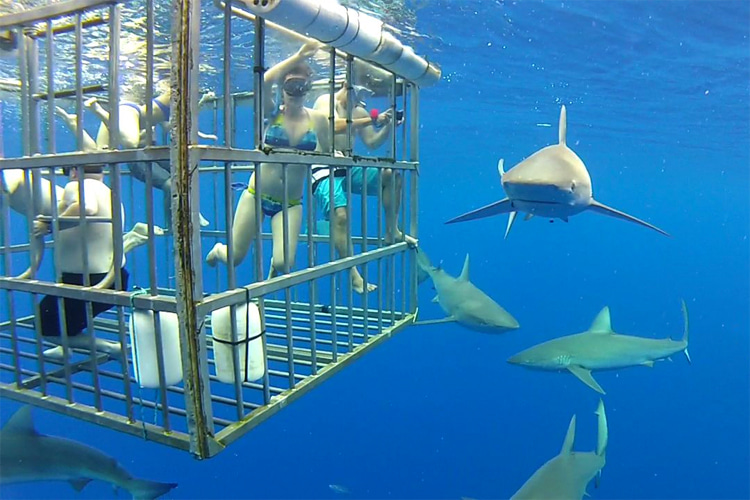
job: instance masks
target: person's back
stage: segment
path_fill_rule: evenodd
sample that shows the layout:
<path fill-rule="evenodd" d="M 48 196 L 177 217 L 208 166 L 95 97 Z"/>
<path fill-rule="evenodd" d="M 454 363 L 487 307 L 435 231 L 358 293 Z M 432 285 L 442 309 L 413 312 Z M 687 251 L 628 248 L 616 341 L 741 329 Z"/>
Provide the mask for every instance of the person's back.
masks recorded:
<path fill-rule="evenodd" d="M 79 225 L 61 230 L 55 243 L 55 250 L 58 256 L 61 272 L 80 274 L 84 274 L 84 251 L 88 255 L 88 274 L 96 274 L 107 273 L 111 268 L 114 255 L 114 243 L 111 222 L 97 222 L 91 221 L 86 224 L 86 232 L 84 236 L 83 227 Z M 87 217 L 112 218 L 111 189 L 99 179 L 84 177 L 84 209 Z M 63 212 L 79 199 L 79 181 L 71 180 L 65 187 L 59 212 Z M 124 219 L 124 208 L 121 204 L 122 219 Z M 125 265 L 124 252 L 121 267 Z"/>

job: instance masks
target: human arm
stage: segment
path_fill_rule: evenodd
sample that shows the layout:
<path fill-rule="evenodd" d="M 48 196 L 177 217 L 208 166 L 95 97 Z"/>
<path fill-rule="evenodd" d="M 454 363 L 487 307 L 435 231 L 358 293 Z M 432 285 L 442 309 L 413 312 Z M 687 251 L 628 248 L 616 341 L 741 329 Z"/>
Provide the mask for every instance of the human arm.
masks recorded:
<path fill-rule="evenodd" d="M 306 43 L 294 54 L 288 58 L 278 63 L 266 71 L 264 75 L 264 85 L 263 89 L 264 95 L 264 109 L 272 109 L 274 105 L 271 93 L 272 88 L 274 84 L 279 82 L 282 77 L 287 74 L 292 67 L 299 62 L 314 55 L 322 45 L 320 42 L 312 40 Z"/>
<path fill-rule="evenodd" d="M 392 130 L 392 110 L 390 109 L 385 112 L 378 115 L 377 122 L 383 126 L 378 130 L 375 129 L 373 120 L 369 116 L 366 110 L 360 106 L 356 106 L 352 114 L 354 119 L 360 119 L 364 116 L 370 120 L 368 124 L 358 129 L 359 135 L 365 145 L 371 150 L 379 148 L 391 134 Z"/>

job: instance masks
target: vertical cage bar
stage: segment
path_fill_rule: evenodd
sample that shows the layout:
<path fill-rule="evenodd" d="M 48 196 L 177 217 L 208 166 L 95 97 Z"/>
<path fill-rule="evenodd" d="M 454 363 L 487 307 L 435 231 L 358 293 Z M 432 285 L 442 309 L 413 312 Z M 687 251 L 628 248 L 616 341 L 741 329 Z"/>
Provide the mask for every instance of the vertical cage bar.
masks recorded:
<path fill-rule="evenodd" d="M 175 196 L 172 197 L 172 217 L 175 234 L 175 261 L 177 292 L 176 296 L 184 377 L 185 400 L 191 452 L 201 458 L 209 457 L 216 453 L 213 437 L 214 433 L 213 416 L 210 393 L 207 351 L 203 319 L 197 316 L 196 306 L 203 294 L 200 234 L 192 228 L 199 227 L 198 211 L 193 208 L 193 203 L 199 204 L 199 179 L 193 172 L 197 170 L 198 158 L 190 150 L 191 144 L 197 143 L 197 123 L 191 119 L 197 114 L 197 94 L 199 59 L 200 1 L 175 1 L 173 5 L 175 13 L 172 36 L 172 86 L 176 91 L 171 93 L 172 115 L 171 126 L 172 138 L 171 151 Z"/>
<path fill-rule="evenodd" d="M 419 238 L 419 213 L 418 209 L 419 203 L 419 193 L 418 186 L 420 169 L 419 159 L 419 88 L 415 85 L 409 85 L 409 114 L 408 118 L 410 127 L 409 136 L 410 149 L 409 160 L 417 163 L 417 169 L 411 173 L 411 193 L 410 208 L 411 212 L 410 221 L 410 235 L 417 239 Z M 417 277 L 415 257 L 414 252 L 411 252 L 411 267 L 413 270 L 413 274 L 411 286 L 411 312 L 415 314 L 418 300 L 417 295 Z"/>
<path fill-rule="evenodd" d="M 47 113 L 48 117 L 47 138 L 47 153 L 56 153 L 56 134 L 54 116 L 55 118 L 55 109 L 56 103 L 54 77 L 56 64 L 54 54 L 55 44 L 53 30 L 53 26 L 51 21 L 47 21 L 46 26 L 46 49 L 47 55 L 46 59 L 47 67 Z"/>
<path fill-rule="evenodd" d="M 259 149 L 263 146 L 264 116 L 265 112 L 264 105 L 265 94 L 264 90 L 265 58 L 265 20 L 261 17 L 255 17 L 254 69 L 254 145 Z M 256 192 L 254 196 L 256 225 L 255 250 L 255 275 L 257 280 L 263 275 L 262 266 L 262 211 L 260 195 L 260 188 L 262 184 L 260 163 L 254 163 L 254 179 Z M 264 404 L 269 404 L 271 397 L 270 392 L 269 369 L 265 369 L 263 377 L 263 396 Z M 265 301 L 263 297 L 259 297 L 259 310 L 261 322 L 261 331 L 265 333 L 266 327 Z M 262 339 L 264 365 L 268 368 L 267 336 L 263 334 Z"/>

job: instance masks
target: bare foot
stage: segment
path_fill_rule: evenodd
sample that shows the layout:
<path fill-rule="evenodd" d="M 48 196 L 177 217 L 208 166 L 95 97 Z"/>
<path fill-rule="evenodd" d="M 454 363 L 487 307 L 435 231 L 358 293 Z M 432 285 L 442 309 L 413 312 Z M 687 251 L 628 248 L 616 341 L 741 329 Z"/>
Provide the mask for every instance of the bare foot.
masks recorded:
<path fill-rule="evenodd" d="M 392 233 L 387 231 L 385 237 L 385 243 L 388 245 L 394 244 L 396 242 L 400 242 L 404 241 L 411 247 L 417 247 L 418 243 L 418 240 L 411 236 L 397 229 L 395 232 L 395 239 Z"/>
<path fill-rule="evenodd" d="M 56 114 L 72 129 L 77 128 L 77 115 L 68 113 L 62 108 L 56 105 L 55 110 Z"/>
<path fill-rule="evenodd" d="M 62 346 L 55 346 L 57 347 L 50 348 L 43 351 L 43 356 L 51 359 L 58 360 L 62 360 L 64 356 L 64 351 Z"/>
<path fill-rule="evenodd" d="M 148 225 L 142 222 L 137 222 L 129 232 L 123 235 L 123 253 L 126 254 L 133 249 L 148 242 Z M 158 226 L 154 226 L 154 236 L 160 236 L 164 234 L 164 229 Z"/>
<path fill-rule="evenodd" d="M 363 279 L 359 273 L 352 272 L 351 278 L 351 282 L 352 290 L 359 294 L 363 294 L 371 292 L 377 289 L 377 285 L 368 283 L 365 290 L 365 284 Z"/>
<path fill-rule="evenodd" d="M 221 255 L 226 255 L 227 248 L 225 244 L 221 243 L 216 243 L 215 245 L 206 257 L 206 263 L 211 267 L 215 267 L 219 260 L 225 261 L 221 257 Z"/>

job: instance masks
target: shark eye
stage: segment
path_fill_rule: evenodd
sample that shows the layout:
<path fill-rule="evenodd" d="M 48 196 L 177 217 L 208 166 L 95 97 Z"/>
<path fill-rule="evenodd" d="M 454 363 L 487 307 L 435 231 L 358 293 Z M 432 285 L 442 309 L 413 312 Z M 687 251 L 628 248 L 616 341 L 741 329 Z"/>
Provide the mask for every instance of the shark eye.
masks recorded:
<path fill-rule="evenodd" d="M 575 181 L 572 181 L 571 184 L 571 191 L 575 191 L 576 187 L 576 185 Z"/>

